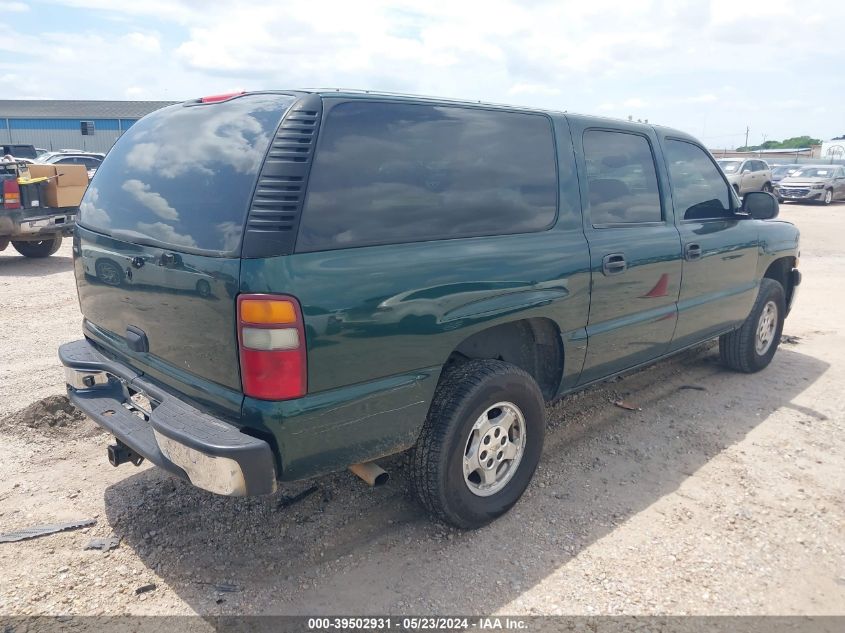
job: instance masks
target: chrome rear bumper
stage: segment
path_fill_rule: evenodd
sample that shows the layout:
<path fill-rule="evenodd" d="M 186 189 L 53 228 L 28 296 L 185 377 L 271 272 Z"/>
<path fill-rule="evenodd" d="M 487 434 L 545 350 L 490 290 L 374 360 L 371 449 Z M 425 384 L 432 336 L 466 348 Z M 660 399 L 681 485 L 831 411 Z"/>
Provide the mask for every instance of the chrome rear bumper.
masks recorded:
<path fill-rule="evenodd" d="M 158 387 L 127 366 L 106 357 L 87 340 L 80 340 L 60 346 L 59 355 L 65 369 L 69 400 L 133 451 L 160 467 L 191 482 L 195 486 L 221 495 L 234 496 L 269 494 L 276 490 L 276 472 L 272 449 L 267 442 L 243 433 L 235 426 L 200 410 Z M 132 396 L 142 394 L 151 405 L 147 408 L 140 406 Z"/>

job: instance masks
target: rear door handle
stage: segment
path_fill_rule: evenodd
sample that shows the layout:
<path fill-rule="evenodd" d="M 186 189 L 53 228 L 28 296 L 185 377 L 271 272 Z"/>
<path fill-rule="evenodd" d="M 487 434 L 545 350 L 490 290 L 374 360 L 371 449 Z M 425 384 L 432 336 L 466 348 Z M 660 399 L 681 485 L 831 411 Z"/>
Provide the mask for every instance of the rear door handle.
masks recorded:
<path fill-rule="evenodd" d="M 688 243 L 685 247 L 684 255 L 686 260 L 690 261 L 700 259 L 702 255 L 702 250 L 700 245 L 696 243 Z"/>
<path fill-rule="evenodd" d="M 624 273 L 628 267 L 623 253 L 613 253 L 604 256 L 602 260 L 602 271 L 605 276 L 609 276 Z"/>

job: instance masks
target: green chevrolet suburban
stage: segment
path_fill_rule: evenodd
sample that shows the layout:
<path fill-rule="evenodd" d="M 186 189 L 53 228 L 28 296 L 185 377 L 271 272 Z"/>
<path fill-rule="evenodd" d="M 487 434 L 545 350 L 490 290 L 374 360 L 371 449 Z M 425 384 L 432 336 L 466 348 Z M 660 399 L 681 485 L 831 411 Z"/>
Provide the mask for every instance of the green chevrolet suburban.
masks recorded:
<path fill-rule="evenodd" d="M 83 200 L 74 238 L 74 264 L 85 338 L 60 347 L 71 401 L 117 439 L 108 449 L 111 464 L 151 462 L 201 488 L 224 495 L 272 494 L 278 483 L 349 468 L 374 480 L 373 460 L 410 449 L 410 484 L 424 506 L 442 520 L 465 529 L 481 526 L 506 512 L 526 490 L 540 458 L 544 439 L 544 403 L 718 336 L 723 364 L 750 373 L 769 365 L 800 281 L 798 230 L 777 217 L 777 199 L 761 191 L 738 198 L 708 151 L 694 137 L 666 128 L 564 113 L 477 103 L 352 91 L 269 91 L 215 96 L 174 105 L 148 115 L 124 133 L 98 170 Z"/>

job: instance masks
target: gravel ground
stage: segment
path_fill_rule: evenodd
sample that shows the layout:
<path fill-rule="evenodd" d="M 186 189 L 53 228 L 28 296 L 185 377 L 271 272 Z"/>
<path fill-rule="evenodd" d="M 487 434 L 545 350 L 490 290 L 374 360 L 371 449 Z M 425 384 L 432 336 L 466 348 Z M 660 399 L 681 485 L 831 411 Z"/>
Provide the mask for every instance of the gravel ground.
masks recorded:
<path fill-rule="evenodd" d="M 803 284 L 784 333 L 790 337 L 767 370 L 752 377 L 724 371 L 716 362 L 715 347 L 708 346 L 569 398 L 548 409 L 549 430 L 541 466 L 525 497 L 508 516 L 475 533 L 458 532 L 430 521 L 408 495 L 404 456 L 383 461 L 393 476 L 387 487 L 369 490 L 348 472 L 287 486 L 270 498 L 230 499 L 203 493 L 148 466 L 111 468 L 104 453 L 110 437 L 63 406 L 63 376 L 54 351 L 60 343 L 82 336 L 68 242 L 49 260 L 26 260 L 10 250 L 0 254 L 0 321 L 5 340 L 0 351 L 0 533 L 39 524 L 95 518 L 96 526 L 0 546 L 0 614 L 325 614 L 329 613 L 684 614 L 845 614 L 845 354 L 845 298 L 831 291 L 845 288 L 845 263 L 840 236 L 845 235 L 845 203 L 828 208 L 784 205 L 781 214 L 801 227 Z M 93 538 L 119 537 L 119 547 L 107 552 L 83 549 Z M 627 411 L 611 404 L 622 397 L 643 410 Z"/>

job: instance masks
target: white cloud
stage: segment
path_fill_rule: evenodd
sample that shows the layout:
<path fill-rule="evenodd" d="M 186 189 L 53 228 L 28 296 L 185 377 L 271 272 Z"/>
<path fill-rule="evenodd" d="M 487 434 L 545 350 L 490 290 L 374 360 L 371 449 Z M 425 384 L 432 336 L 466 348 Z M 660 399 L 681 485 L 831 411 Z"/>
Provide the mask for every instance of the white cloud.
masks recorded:
<path fill-rule="evenodd" d="M 535 95 L 539 94 L 544 95 L 558 95 L 562 92 L 560 88 L 539 83 L 520 82 L 513 85 L 508 92 L 513 95 L 524 94 Z"/>
<path fill-rule="evenodd" d="M 148 223 L 138 222 L 136 225 L 138 231 L 155 239 L 165 244 L 186 246 L 191 247 L 196 247 L 196 241 L 189 235 L 184 235 L 177 232 L 173 226 L 162 222 Z"/>
<path fill-rule="evenodd" d="M 171 206 L 165 198 L 158 193 L 150 191 L 150 185 L 136 179 L 130 179 L 123 182 L 122 189 L 134 197 L 140 203 L 161 218 L 174 221 L 179 219 L 179 215 L 176 209 Z"/>
<path fill-rule="evenodd" d="M 131 46 L 147 53 L 158 53 L 161 49 L 159 36 L 155 34 L 148 34 L 137 32 L 133 32 L 126 35 L 124 39 Z"/>
<path fill-rule="evenodd" d="M 772 138 L 807 133 L 822 135 L 842 133 L 836 114 L 790 108 L 791 120 L 764 104 L 790 95 L 778 94 L 778 85 L 817 85 L 811 102 L 842 103 L 845 89 L 829 75 L 845 54 L 840 24 L 845 23 L 845 4 L 826 0 L 743 0 L 619 2 L 610 0 L 584 2 L 481 0 L 375 0 L 365 3 L 325 0 L 318 4 L 261 1 L 204 2 L 197 0 L 54 0 L 46 2 L 78 10 L 78 28 L 25 33 L 6 24 L 0 50 L 17 51 L 14 59 L 0 57 L 0 74 L 39 75 L 38 88 L 21 85 L 11 97 L 31 94 L 29 90 L 56 98 L 122 98 L 176 99 L 223 92 L 233 84 L 246 89 L 315 86 L 361 87 L 523 104 L 572 111 L 603 112 L 623 117 L 629 114 L 703 134 L 730 134 L 749 125 Z M 79 60 L 96 60 L 79 82 Z M 742 86 L 734 91 L 724 90 L 725 83 Z"/>
<path fill-rule="evenodd" d="M 641 108 L 646 106 L 647 102 L 640 98 L 630 98 L 625 100 L 622 104 L 624 107 L 633 108 Z"/>
<path fill-rule="evenodd" d="M 2 5 L 2 11 L 12 13 L 19 13 L 28 12 L 30 8 L 28 5 L 22 2 L 6 0 Z"/>
<path fill-rule="evenodd" d="M 692 104 L 697 103 L 712 103 L 718 101 L 719 99 L 715 94 L 709 93 L 704 94 L 696 95 L 688 97 L 683 97 L 681 100 L 682 103 L 688 103 Z"/>

